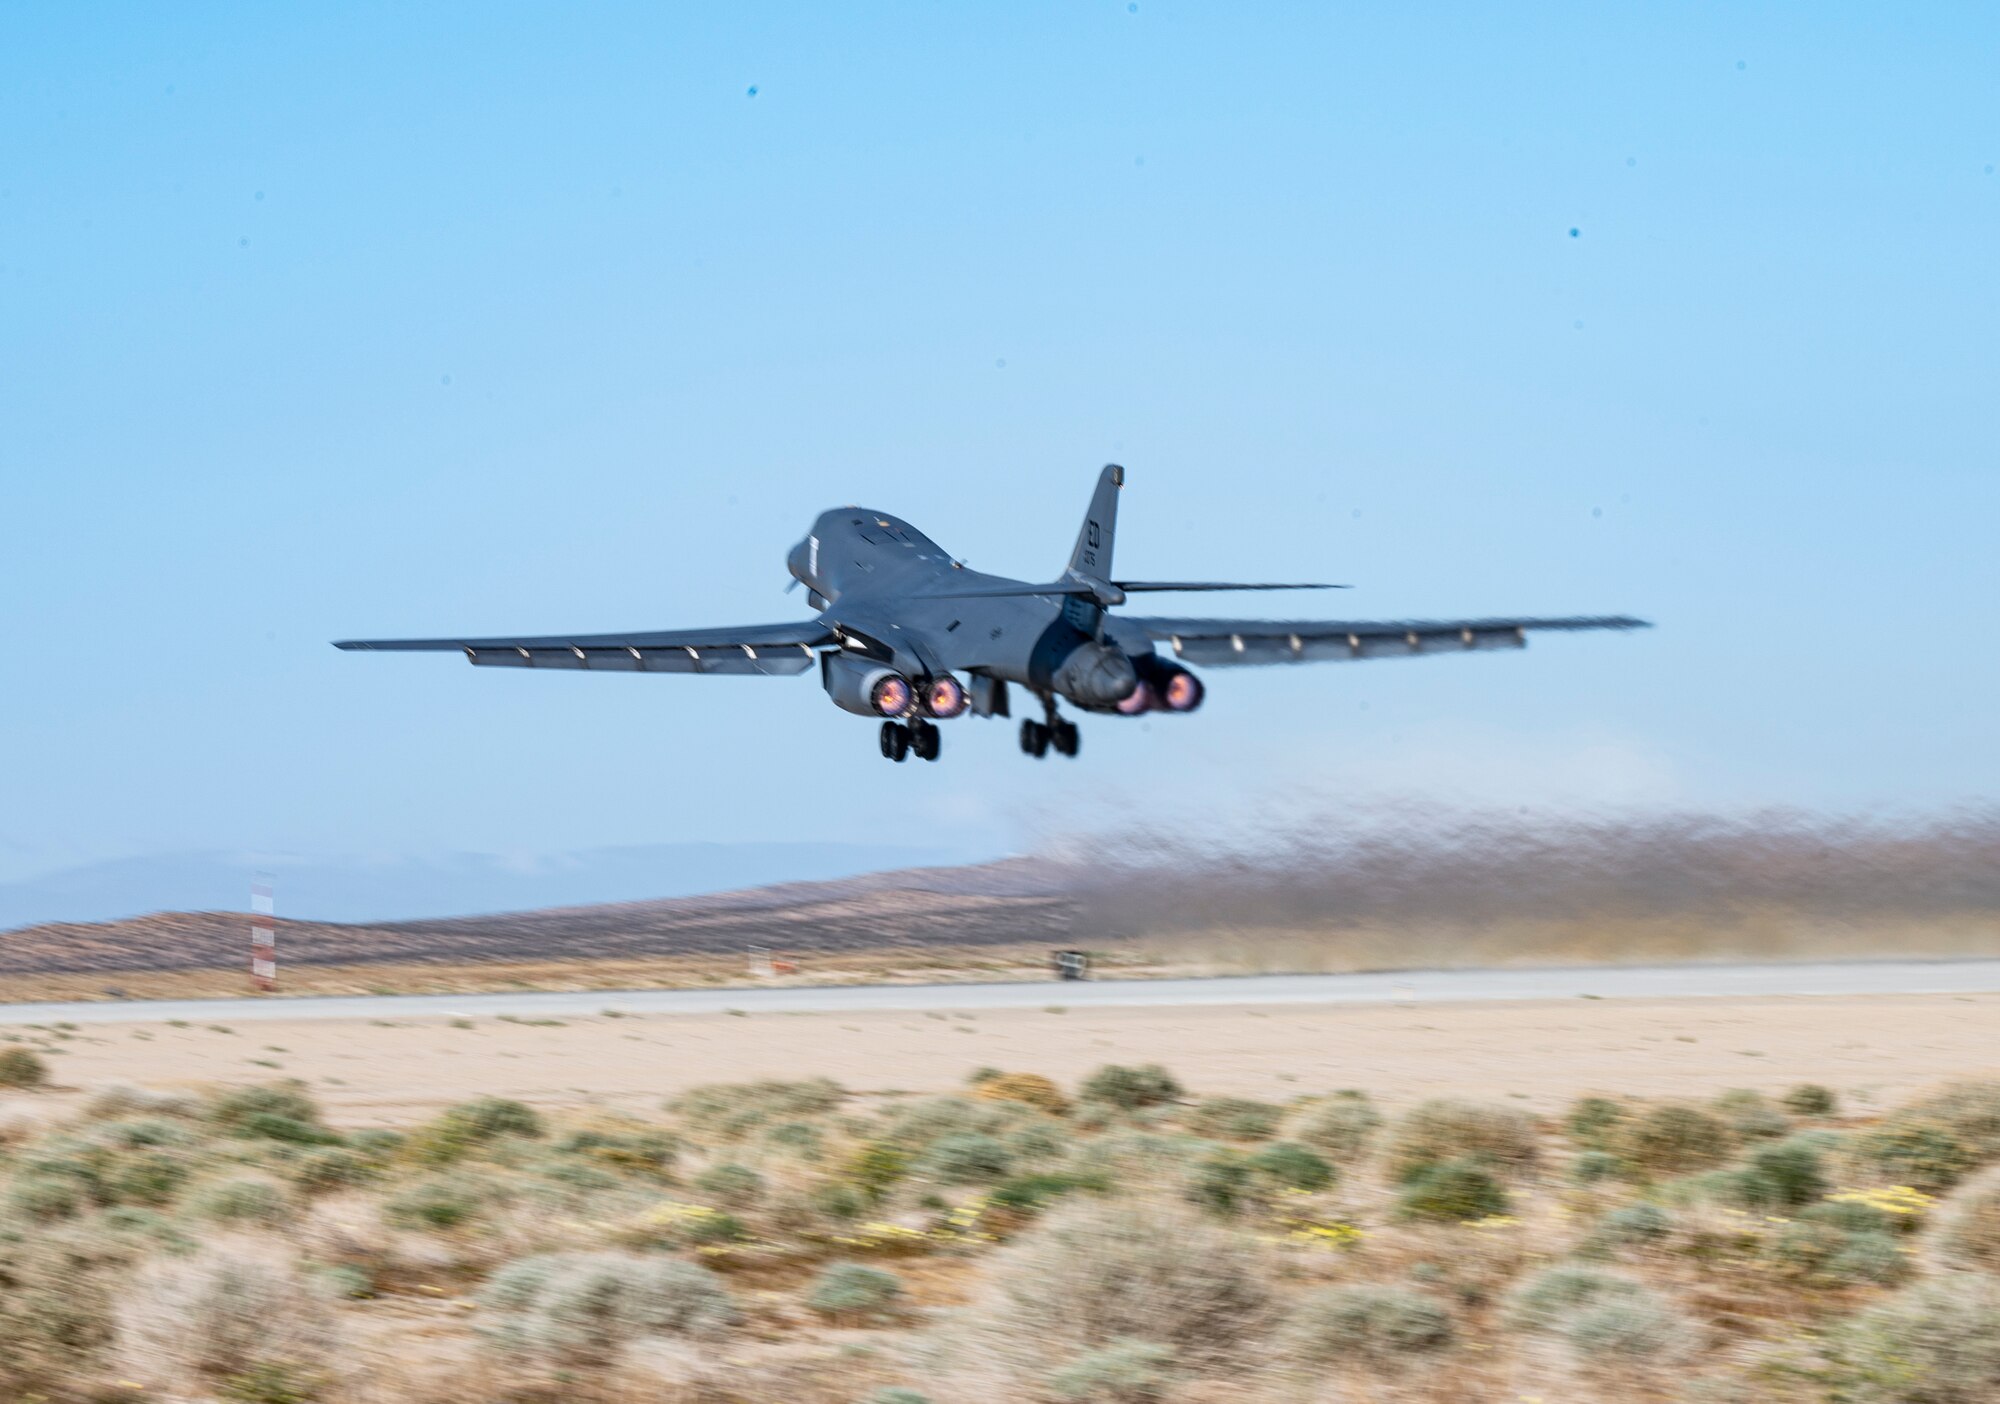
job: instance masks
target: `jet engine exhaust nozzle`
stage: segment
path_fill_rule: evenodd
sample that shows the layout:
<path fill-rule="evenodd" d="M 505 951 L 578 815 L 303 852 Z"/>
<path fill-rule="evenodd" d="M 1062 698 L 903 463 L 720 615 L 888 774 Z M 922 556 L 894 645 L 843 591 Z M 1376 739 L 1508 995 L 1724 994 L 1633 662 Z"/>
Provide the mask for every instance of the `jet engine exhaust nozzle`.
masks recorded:
<path fill-rule="evenodd" d="M 931 680 L 923 691 L 924 712 L 932 718 L 945 719 L 957 717 L 967 709 L 969 699 L 965 688 L 954 676 L 944 675 Z"/>
<path fill-rule="evenodd" d="M 1182 713 L 1191 712 L 1199 708 L 1205 697 L 1205 687 L 1193 673 L 1176 667 L 1168 675 L 1160 689 L 1160 705 L 1164 710 Z"/>
<path fill-rule="evenodd" d="M 890 718 L 899 718 L 911 712 L 915 699 L 915 693 L 910 682 L 899 674 L 890 674 L 877 680 L 869 692 L 870 704 L 880 715 Z"/>

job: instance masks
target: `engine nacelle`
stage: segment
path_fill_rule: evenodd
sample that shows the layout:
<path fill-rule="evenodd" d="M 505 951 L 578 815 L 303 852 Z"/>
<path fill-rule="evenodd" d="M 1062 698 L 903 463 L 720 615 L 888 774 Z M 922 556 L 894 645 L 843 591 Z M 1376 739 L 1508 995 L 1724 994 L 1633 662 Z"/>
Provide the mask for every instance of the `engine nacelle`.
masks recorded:
<path fill-rule="evenodd" d="M 939 719 L 955 718 L 966 711 L 969 703 L 967 688 L 949 673 L 928 679 L 921 689 L 922 708 L 926 715 Z"/>
<path fill-rule="evenodd" d="M 901 717 L 910 713 L 917 703 L 917 691 L 909 679 L 881 662 L 845 653 L 822 653 L 822 679 L 825 690 L 836 706 L 855 714 L 872 717 Z"/>
<path fill-rule="evenodd" d="M 1088 643 L 1077 648 L 1066 658 L 1051 680 L 1056 691 L 1087 708 L 1110 708 L 1130 697 L 1139 687 L 1139 675 L 1131 658 L 1115 646 L 1102 643 Z"/>

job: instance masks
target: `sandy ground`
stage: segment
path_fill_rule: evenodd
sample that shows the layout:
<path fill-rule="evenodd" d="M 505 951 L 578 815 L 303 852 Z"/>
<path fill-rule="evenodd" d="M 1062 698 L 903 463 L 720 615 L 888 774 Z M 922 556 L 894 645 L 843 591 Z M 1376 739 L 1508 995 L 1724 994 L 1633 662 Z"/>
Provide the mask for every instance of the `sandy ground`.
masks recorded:
<path fill-rule="evenodd" d="M 1831 1084 L 1862 1110 L 1948 1076 L 2000 1076 L 2000 994 L 1697 999 L 1581 999 L 1432 1005 L 993 1010 L 953 1014 L 898 1011 L 598 1016 L 557 1020 L 273 1020 L 241 1025 L 100 1024 L 10 1033 L 50 1051 L 57 1087 L 0 1101 L 8 1115 L 53 1111 L 103 1086 L 122 1083 L 168 1088 L 300 1077 L 342 1124 L 402 1123 L 472 1094 L 504 1094 L 548 1108 L 600 1106 L 645 1114 L 679 1089 L 702 1082 L 824 1074 L 859 1092 L 934 1092 L 956 1087 L 978 1066 L 1044 1073 L 1068 1084 L 1102 1062 L 1161 1061 L 1195 1091 L 1272 1098 L 1353 1086 L 1395 1102 L 1438 1093 L 1513 1098 L 1547 1111 L 1588 1089 L 1647 1095 L 1699 1095 L 1734 1086 L 1776 1090 L 1804 1080 Z"/>

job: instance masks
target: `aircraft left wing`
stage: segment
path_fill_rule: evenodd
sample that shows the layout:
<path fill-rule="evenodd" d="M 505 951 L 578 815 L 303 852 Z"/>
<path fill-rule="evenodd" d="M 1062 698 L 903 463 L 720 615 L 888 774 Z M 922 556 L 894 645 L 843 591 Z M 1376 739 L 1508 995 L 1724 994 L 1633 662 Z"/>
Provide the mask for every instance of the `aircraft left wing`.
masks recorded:
<path fill-rule="evenodd" d="M 815 663 L 814 647 L 833 642 L 832 631 L 814 620 L 796 623 L 616 634 L 514 637 L 366 640 L 338 641 L 334 646 L 343 650 L 460 652 L 475 666 L 488 666 L 634 672 L 755 675 L 793 675 L 804 671 Z"/>
<path fill-rule="evenodd" d="M 1590 616 L 1547 618 L 1389 621 L 1293 621 L 1122 617 L 1122 622 L 1142 627 L 1151 639 L 1168 644 L 1177 659 L 1213 666 L 1372 659 L 1525 647 L 1527 631 L 1626 630 L 1651 627 L 1647 621 L 1625 616 Z"/>

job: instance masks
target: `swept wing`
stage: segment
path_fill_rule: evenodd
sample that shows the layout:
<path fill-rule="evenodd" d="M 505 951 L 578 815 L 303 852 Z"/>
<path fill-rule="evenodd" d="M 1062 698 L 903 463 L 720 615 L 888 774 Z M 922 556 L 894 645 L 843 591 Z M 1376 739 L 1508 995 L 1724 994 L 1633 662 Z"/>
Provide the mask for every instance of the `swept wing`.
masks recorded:
<path fill-rule="evenodd" d="M 611 634 L 503 637 L 365 640 L 339 641 L 334 646 L 345 650 L 461 652 L 475 666 L 517 667 L 632 672 L 758 675 L 791 675 L 804 671 L 815 663 L 814 648 L 834 641 L 830 629 L 815 621 L 793 623 Z"/>
<path fill-rule="evenodd" d="M 1176 657 L 1188 662 L 1216 666 L 1373 659 L 1525 647 L 1527 631 L 1625 630 L 1650 627 L 1647 621 L 1625 616 L 1383 621 L 1282 621 L 1243 619 L 1122 617 L 1124 622 L 1141 626 L 1152 640 L 1168 645 Z"/>

